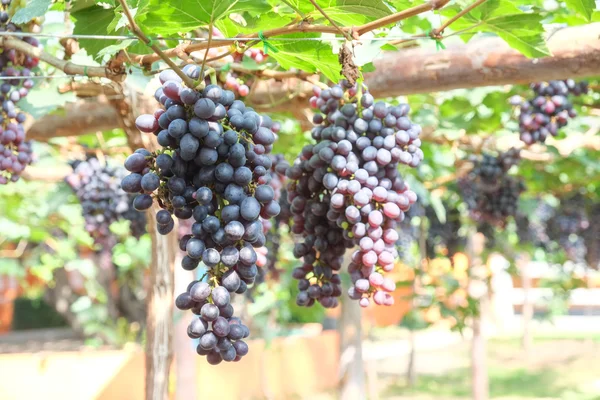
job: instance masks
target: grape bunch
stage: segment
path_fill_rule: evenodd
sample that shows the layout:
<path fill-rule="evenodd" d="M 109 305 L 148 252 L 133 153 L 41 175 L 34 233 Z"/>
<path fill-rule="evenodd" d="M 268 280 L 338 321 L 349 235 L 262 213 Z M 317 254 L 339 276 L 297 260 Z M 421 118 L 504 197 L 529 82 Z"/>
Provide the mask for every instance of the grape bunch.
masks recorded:
<path fill-rule="evenodd" d="M 400 163 L 415 167 L 423 160 L 419 136 L 421 128 L 408 119 L 409 105 L 390 106 L 382 102 L 375 103 L 373 96 L 363 87 L 354 86 L 344 81 L 322 91 L 316 86 L 310 104 L 321 112 L 314 114 L 312 136 L 316 143 L 305 146 L 297 160 L 288 170 L 288 198 L 292 215 L 292 232 L 303 237 L 294 247 L 294 256 L 303 258 L 303 265 L 293 271 L 293 277 L 298 280 L 299 293 L 296 300 L 298 305 L 310 306 L 317 301 L 325 307 L 335 307 L 341 294 L 339 272 L 345 250 L 356 246 L 360 248 L 353 252 L 348 268 L 353 284 L 348 293 L 350 298 L 357 300 L 362 307 L 368 306 L 371 297 L 376 304 L 391 305 L 394 300 L 390 293 L 395 290 L 395 283 L 383 274 L 393 269 L 397 252 L 395 245 L 399 237 L 396 229 L 410 207 L 416 200 L 416 194 L 412 192 L 399 174 L 398 167 Z"/>
<path fill-rule="evenodd" d="M 238 361 L 248 350 L 242 339 L 248 335 L 247 329 L 233 316 L 233 309 L 229 303 L 230 293 L 244 293 L 249 285 L 253 284 L 258 272 L 259 256 L 255 250 L 264 246 L 266 241 L 262 220 L 278 216 L 280 208 L 270 183 L 273 178 L 269 172 L 273 164 L 270 154 L 276 136 L 272 130 L 273 122 L 269 117 L 260 115 L 239 100 L 235 100 L 234 93 L 217 85 L 209 85 L 200 90 L 185 87 L 177 74 L 171 70 L 165 70 L 158 75 L 162 85 L 155 93 L 156 100 L 163 106 L 153 114 L 140 115 L 136 120 L 137 127 L 143 132 L 155 134 L 162 149 L 152 153 L 144 149 L 138 149 L 125 160 L 125 167 L 132 173 L 123 179 L 122 188 L 130 193 L 137 193 L 134 204 L 139 211 L 152 207 L 155 198 L 161 210 L 156 213 L 157 231 L 161 234 L 167 234 L 174 229 L 174 216 L 181 220 L 193 220 L 189 233 L 180 239 L 180 248 L 186 252 L 180 265 L 186 270 L 195 270 L 201 262 L 208 268 L 203 280 L 190 285 L 187 291 L 179 295 L 176 304 L 180 309 L 191 309 L 193 313 L 200 316 L 189 327 L 190 338 L 201 338 L 197 353 L 207 356 L 208 363 L 215 364 L 221 361 Z M 202 82 L 201 67 L 189 64 L 182 69 L 192 79 Z"/>
<path fill-rule="evenodd" d="M 568 258 L 575 262 L 584 263 L 587 251 L 584 237 L 584 232 L 588 230 L 591 225 L 586 212 L 585 201 L 581 196 L 575 195 L 562 199 L 552 218 L 548 220 L 547 230 L 549 237 L 557 242 L 564 250 Z"/>
<path fill-rule="evenodd" d="M 430 224 L 428 229 L 426 242 L 427 256 L 434 259 L 440 253 L 446 256 L 450 257 L 465 247 L 465 241 L 464 237 L 459 236 L 458 233 L 461 227 L 460 212 L 456 207 L 446 202 L 443 203 L 446 214 L 446 220 L 443 224 L 439 218 L 433 207 L 429 206 L 425 209 L 425 213 Z"/>
<path fill-rule="evenodd" d="M 286 188 L 287 184 L 286 172 L 289 167 L 289 164 L 282 155 L 272 155 L 272 166 L 270 173 L 272 178 L 269 184 L 274 189 L 274 200 L 279 202 L 280 208 L 280 213 L 272 220 L 263 220 L 263 226 L 266 237 L 265 254 L 265 268 L 256 281 L 261 282 L 265 280 L 266 274 L 269 274 L 270 278 L 277 281 L 282 270 L 278 268 L 277 262 L 279 258 L 279 251 L 283 232 L 282 231 L 285 227 L 289 227 L 289 223 L 291 216 L 290 205 L 287 199 L 287 192 Z"/>
<path fill-rule="evenodd" d="M 507 174 L 510 168 L 519 162 L 519 151 L 513 148 L 495 157 L 488 154 L 481 156 L 471 156 L 470 160 L 473 164 L 472 170 L 466 175 L 458 179 L 458 186 L 463 198 L 471 213 L 472 218 L 478 222 L 487 222 L 495 226 L 504 227 L 508 217 L 516 215 L 519 196 L 526 189 L 523 181 Z"/>
<path fill-rule="evenodd" d="M 596 202 L 589 205 L 588 212 L 589 226 L 583 233 L 584 242 L 587 250 L 586 257 L 587 264 L 592 268 L 596 269 L 600 269 L 600 204 Z"/>
<path fill-rule="evenodd" d="M 21 53 L 14 49 L 3 49 L 0 55 L 0 99 L 2 106 L 0 117 L 0 184 L 17 181 L 25 167 L 32 162 L 32 150 L 31 143 L 25 140 L 25 131 L 23 124 L 26 119 L 26 115 L 18 109 L 17 103 L 28 95 L 29 91 L 34 85 L 33 79 L 28 78 L 35 73 L 31 70 L 38 65 L 40 59 Z M 30 31 L 34 26 L 20 27 L 9 21 L 15 7 L 20 5 L 7 0 L 3 0 L 0 5 L 0 32 L 15 32 L 15 37 L 26 28 Z M 23 41 L 33 46 L 41 48 L 40 44 L 36 38 L 26 36 Z"/>
<path fill-rule="evenodd" d="M 76 161 L 71 163 L 73 172 L 65 178 L 66 183 L 71 187 L 78 199 L 83 209 L 83 214 L 85 221 L 85 228 L 97 244 L 110 249 L 116 242 L 114 237 L 109 228 L 112 223 L 122 219 L 131 221 L 130 229 L 133 235 L 138 238 L 145 233 L 146 220 L 144 215 L 137 212 L 133 209 L 133 196 L 128 195 L 120 186 L 121 180 L 128 172 L 121 167 L 119 168 L 102 164 L 98 159 L 92 157 L 84 161 Z"/>
<path fill-rule="evenodd" d="M 176 299 L 176 307 L 182 310 L 191 310 L 199 318 L 194 318 L 187 329 L 188 337 L 199 340 L 197 347 L 197 353 L 206 357 L 209 364 L 216 365 L 223 361 L 238 361 L 249 352 L 248 344 L 241 339 L 248 338 L 250 332 L 247 326 L 243 324 L 239 318 L 233 316 L 234 310 L 230 302 L 233 278 L 235 271 L 231 270 L 232 274 L 223 278 L 223 282 L 225 286 L 217 285 L 201 281 L 192 281 L 188 286 L 187 291 L 179 295 Z M 240 283 L 239 279 L 235 286 Z"/>
<path fill-rule="evenodd" d="M 537 247 L 543 248 L 550 251 L 551 240 L 548 233 L 548 224 L 555 214 L 555 210 L 552 206 L 542 199 L 538 199 L 533 212 L 527 215 L 520 213 L 515 217 L 517 232 L 520 241 L 530 243 Z"/>
<path fill-rule="evenodd" d="M 544 142 L 548 136 L 556 136 L 560 128 L 567 125 L 569 118 L 574 118 L 577 114 L 568 98 L 569 95 L 578 96 L 588 92 L 588 83 L 584 81 L 577 83 L 571 79 L 536 83 L 529 85 L 534 95 L 529 99 L 524 99 L 519 96 L 514 96 L 510 99 L 510 103 L 519 108 L 519 122 L 520 138 L 527 146 L 537 142 Z"/>

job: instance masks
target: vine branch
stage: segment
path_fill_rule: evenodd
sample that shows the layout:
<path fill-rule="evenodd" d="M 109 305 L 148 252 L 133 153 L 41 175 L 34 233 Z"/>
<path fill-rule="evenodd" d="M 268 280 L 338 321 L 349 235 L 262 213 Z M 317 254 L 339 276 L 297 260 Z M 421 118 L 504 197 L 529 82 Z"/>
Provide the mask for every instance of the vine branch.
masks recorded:
<path fill-rule="evenodd" d="M 111 68 L 107 66 L 89 66 L 77 64 L 57 58 L 39 48 L 19 39 L 8 37 L 0 37 L 0 48 L 12 48 L 19 52 L 38 59 L 62 71 L 68 75 L 75 75 L 91 77 L 105 77 L 113 80 L 122 81 L 125 76 L 125 70 L 122 64 L 115 68 Z"/>
<path fill-rule="evenodd" d="M 428 11 L 437 10 L 442 8 L 449 3 L 450 0 L 432 0 L 428 2 L 417 6 L 415 6 L 407 9 L 360 26 L 354 30 L 359 36 L 371 31 L 382 28 L 388 25 L 394 24 L 400 21 Z"/>
<path fill-rule="evenodd" d="M 125 0 L 118 0 L 129 23 L 129 28 L 133 34 L 139 38 L 139 39 L 153 50 L 159 58 L 163 60 L 182 80 L 188 87 L 193 88 L 195 87 L 194 80 L 186 75 L 155 43 L 144 34 L 137 24 L 136 24 Z M 175 47 L 173 50 L 180 52 L 179 47 Z"/>
<path fill-rule="evenodd" d="M 486 2 L 488 0 L 478 0 L 473 3 L 467 7 L 462 10 L 454 16 L 448 20 L 438 28 L 433 30 L 431 33 L 432 37 L 434 36 L 438 36 L 450 25 L 480 5 Z"/>

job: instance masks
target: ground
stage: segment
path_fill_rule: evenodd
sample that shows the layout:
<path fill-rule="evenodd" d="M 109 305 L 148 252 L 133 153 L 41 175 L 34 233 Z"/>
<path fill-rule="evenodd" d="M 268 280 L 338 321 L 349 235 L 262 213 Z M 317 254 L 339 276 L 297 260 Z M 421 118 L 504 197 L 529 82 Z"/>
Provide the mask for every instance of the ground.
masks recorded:
<path fill-rule="evenodd" d="M 529 361 L 522 351 L 518 340 L 494 340 L 489 343 L 488 355 L 490 386 L 490 396 L 494 399 L 538 399 L 593 400 L 600 399 L 600 375 L 598 367 L 600 358 L 600 338 L 579 340 L 573 339 L 539 339 L 534 342 Z M 388 383 L 379 397 L 389 399 L 408 399 L 423 400 L 428 399 L 449 400 L 470 398 L 469 346 L 466 342 L 440 351 L 425 352 L 417 355 L 417 364 L 427 364 L 430 370 L 435 364 L 442 366 L 439 373 L 431 372 L 419 375 L 416 386 L 410 390 L 403 379 L 380 377 Z M 448 364 L 456 367 L 448 369 Z"/>

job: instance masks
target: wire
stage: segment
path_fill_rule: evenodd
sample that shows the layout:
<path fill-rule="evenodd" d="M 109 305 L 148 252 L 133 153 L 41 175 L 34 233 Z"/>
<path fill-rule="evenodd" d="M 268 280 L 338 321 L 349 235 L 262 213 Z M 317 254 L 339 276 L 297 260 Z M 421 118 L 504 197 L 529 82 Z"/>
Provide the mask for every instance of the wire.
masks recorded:
<path fill-rule="evenodd" d="M 84 75 L 47 75 L 45 76 L 22 76 L 14 77 L 4 76 L 0 76 L 0 81 L 25 80 L 32 79 L 65 79 L 69 78 L 70 79 L 76 77 L 87 77 Z"/>
<path fill-rule="evenodd" d="M 6 36 L 17 37 L 35 37 L 56 38 L 61 39 L 65 38 L 80 39 L 103 40 L 140 40 L 136 36 L 130 35 L 95 35 L 73 34 L 34 33 L 28 32 L 5 32 L 0 32 L 0 37 Z M 269 37 L 268 41 L 286 41 L 290 42 L 311 41 L 346 41 L 346 38 L 332 36 L 330 37 L 289 38 L 281 37 Z M 361 38 L 357 41 L 391 41 L 415 38 L 411 36 L 391 36 L 389 37 L 377 37 Z M 208 39 L 204 38 L 159 37 L 150 37 L 149 40 L 172 40 L 198 42 L 208 42 Z M 223 38 L 218 38 L 212 37 L 211 41 L 254 41 L 258 38 L 245 38 L 241 37 Z"/>

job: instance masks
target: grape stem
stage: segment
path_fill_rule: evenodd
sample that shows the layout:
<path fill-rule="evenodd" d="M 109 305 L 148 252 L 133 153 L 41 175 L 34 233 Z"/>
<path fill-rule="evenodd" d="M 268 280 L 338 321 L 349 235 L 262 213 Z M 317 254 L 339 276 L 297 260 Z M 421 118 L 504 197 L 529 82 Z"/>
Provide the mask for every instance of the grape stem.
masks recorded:
<path fill-rule="evenodd" d="M 338 30 L 348 41 L 352 41 L 352 37 L 350 33 L 348 31 L 344 30 L 337 25 L 334 20 L 329 17 L 325 12 L 318 4 L 315 0 L 309 0 L 316 9 L 322 14 L 324 18 L 328 20 L 330 24 Z"/>
<path fill-rule="evenodd" d="M 439 38 L 439 37 L 447 27 L 466 14 L 473 10 L 473 9 L 486 2 L 488 0 L 478 0 L 473 3 L 467 7 L 462 10 L 453 17 L 449 19 L 443 24 L 438 28 L 432 30 L 430 36 L 433 38 Z"/>
<path fill-rule="evenodd" d="M 129 23 L 130 31 L 153 50 L 157 56 L 165 62 L 182 80 L 185 85 L 191 88 L 195 88 L 193 79 L 189 77 L 170 59 L 168 55 L 159 48 L 155 43 L 146 36 L 136 23 L 131 13 L 125 0 L 118 0 Z M 183 49 L 176 47 L 174 50 L 178 53 Z"/>
<path fill-rule="evenodd" d="M 200 77 L 204 77 L 204 73 L 207 59 L 210 46 L 212 42 L 213 32 L 213 24 L 211 19 L 208 30 L 209 30 L 208 35 L 207 48 L 205 51 L 203 59 L 201 66 L 200 75 Z M 215 81 L 211 83 L 215 84 Z"/>
<path fill-rule="evenodd" d="M 217 77 L 217 73 L 215 69 L 213 68 L 209 68 L 205 70 L 205 75 L 209 75 L 210 76 L 211 84 L 216 85 L 218 84 Z"/>

